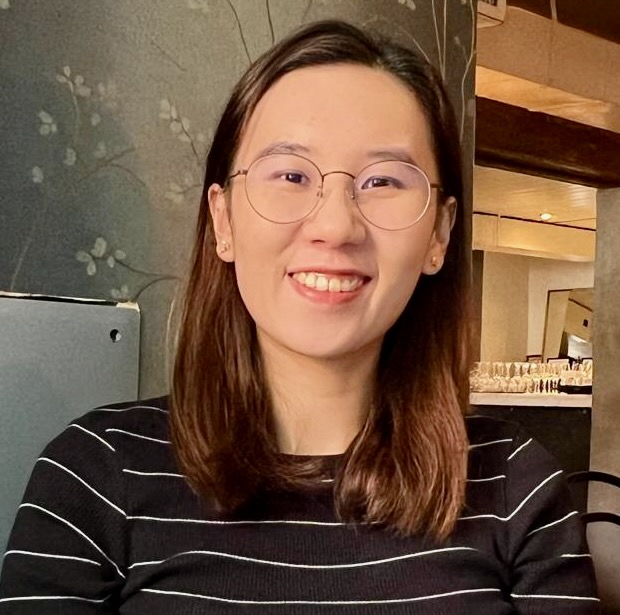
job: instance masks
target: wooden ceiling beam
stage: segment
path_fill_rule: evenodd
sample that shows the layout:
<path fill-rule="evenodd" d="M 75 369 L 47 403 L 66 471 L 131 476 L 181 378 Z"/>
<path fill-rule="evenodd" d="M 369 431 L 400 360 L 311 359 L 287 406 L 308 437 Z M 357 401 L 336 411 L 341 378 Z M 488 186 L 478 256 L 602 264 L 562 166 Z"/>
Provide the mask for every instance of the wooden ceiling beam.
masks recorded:
<path fill-rule="evenodd" d="M 620 3 L 616 0 L 564 0 L 556 2 L 555 17 L 558 22 L 569 27 L 581 30 L 616 43 L 620 43 Z M 508 4 L 550 19 L 554 16 L 551 0 L 508 0 Z"/>
<path fill-rule="evenodd" d="M 620 134 L 543 113 L 529 111 L 524 108 L 481 97 L 476 97 L 476 132 L 475 161 L 478 165 L 503 169 L 598 188 L 620 188 Z"/>

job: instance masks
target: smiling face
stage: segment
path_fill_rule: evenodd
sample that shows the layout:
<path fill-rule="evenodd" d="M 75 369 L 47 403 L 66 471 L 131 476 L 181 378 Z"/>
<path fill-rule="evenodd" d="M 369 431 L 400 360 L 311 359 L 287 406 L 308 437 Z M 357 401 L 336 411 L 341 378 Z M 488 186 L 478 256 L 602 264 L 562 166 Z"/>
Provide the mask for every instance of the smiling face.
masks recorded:
<path fill-rule="evenodd" d="M 209 201 L 219 245 L 225 240 L 229 248 L 218 253 L 221 259 L 234 263 L 240 294 L 257 327 L 258 338 L 263 352 L 275 346 L 309 357 L 332 359 L 366 351 L 378 354 L 384 334 L 400 315 L 411 296 L 421 273 L 434 273 L 439 269 L 448 241 L 450 220 L 437 224 L 437 191 L 433 190 L 428 211 L 415 225 L 394 232 L 371 225 L 361 214 L 351 196 L 351 177 L 338 172 L 325 177 L 322 197 L 317 207 L 303 220 L 288 224 L 276 224 L 258 215 L 247 199 L 243 175 L 232 180 L 226 192 L 214 184 L 209 191 Z M 279 79 L 260 100 L 244 132 L 232 171 L 246 168 L 266 151 L 294 152 L 314 162 L 323 174 L 341 170 L 354 176 L 371 163 L 397 158 L 411 161 L 425 172 L 432 183 L 439 181 L 427 122 L 417 99 L 405 85 L 387 72 L 359 65 L 340 64 L 299 69 Z"/>

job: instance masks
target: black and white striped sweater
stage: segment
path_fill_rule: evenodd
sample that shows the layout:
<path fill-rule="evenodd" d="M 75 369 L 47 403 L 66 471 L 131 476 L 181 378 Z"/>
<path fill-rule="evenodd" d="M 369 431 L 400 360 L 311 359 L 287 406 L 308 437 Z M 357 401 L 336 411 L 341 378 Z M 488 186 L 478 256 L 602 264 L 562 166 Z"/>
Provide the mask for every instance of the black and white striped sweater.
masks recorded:
<path fill-rule="evenodd" d="M 467 418 L 470 441 L 470 473 L 467 489 L 467 505 L 449 542 L 440 545 L 424 537 L 399 537 L 379 528 L 343 525 L 335 518 L 329 484 L 323 493 L 261 496 L 239 517 L 225 522 L 210 513 L 189 488 L 175 464 L 168 438 L 166 402 L 164 398 L 138 404 L 124 404 L 96 410 L 75 421 L 45 449 L 35 466 L 4 557 L 0 589 L 0 615 L 60 614 L 72 615 L 114 613 L 126 615 L 252 613 L 286 615 L 415 614 L 425 615 L 592 614 L 599 612 L 592 567 L 579 518 L 570 501 L 564 478 L 553 459 L 516 425 L 483 417 Z"/>

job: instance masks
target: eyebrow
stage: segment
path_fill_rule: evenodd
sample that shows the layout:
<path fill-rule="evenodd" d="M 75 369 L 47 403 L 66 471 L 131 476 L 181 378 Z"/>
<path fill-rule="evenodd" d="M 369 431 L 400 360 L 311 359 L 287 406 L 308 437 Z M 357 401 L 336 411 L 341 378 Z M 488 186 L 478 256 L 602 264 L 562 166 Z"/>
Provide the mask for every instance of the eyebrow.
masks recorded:
<path fill-rule="evenodd" d="M 418 162 L 412 157 L 407 148 L 401 147 L 394 147 L 390 148 L 373 149 L 366 152 L 366 156 L 371 159 L 386 160 L 397 160 L 418 166 Z M 266 146 L 259 151 L 257 157 L 258 158 L 271 154 L 282 153 L 303 154 L 307 155 L 311 154 L 311 149 L 306 146 L 299 143 L 287 141 L 277 141 Z"/>
<path fill-rule="evenodd" d="M 296 154 L 300 153 L 309 154 L 311 150 L 307 147 L 298 143 L 286 141 L 278 141 L 268 145 L 260 150 L 258 153 L 257 158 L 276 153 L 291 153 Z"/>
<path fill-rule="evenodd" d="M 397 160 L 418 166 L 419 166 L 418 162 L 414 159 L 406 148 L 396 147 L 385 149 L 371 150 L 367 153 L 369 158 L 385 160 Z"/>

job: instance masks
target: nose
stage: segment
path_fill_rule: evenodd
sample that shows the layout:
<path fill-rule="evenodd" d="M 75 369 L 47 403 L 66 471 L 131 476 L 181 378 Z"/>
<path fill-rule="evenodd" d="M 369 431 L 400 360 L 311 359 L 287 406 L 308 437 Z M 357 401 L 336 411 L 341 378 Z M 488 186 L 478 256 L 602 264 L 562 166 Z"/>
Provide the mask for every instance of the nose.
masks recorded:
<path fill-rule="evenodd" d="M 322 242 L 335 246 L 347 244 L 359 244 L 366 238 L 366 225 L 354 199 L 353 176 L 345 172 L 333 172 L 325 175 L 322 187 L 319 191 L 319 202 L 316 208 L 305 222 L 304 231 L 311 240 Z M 326 182 L 327 177 L 336 174 L 340 176 L 330 178 Z"/>

